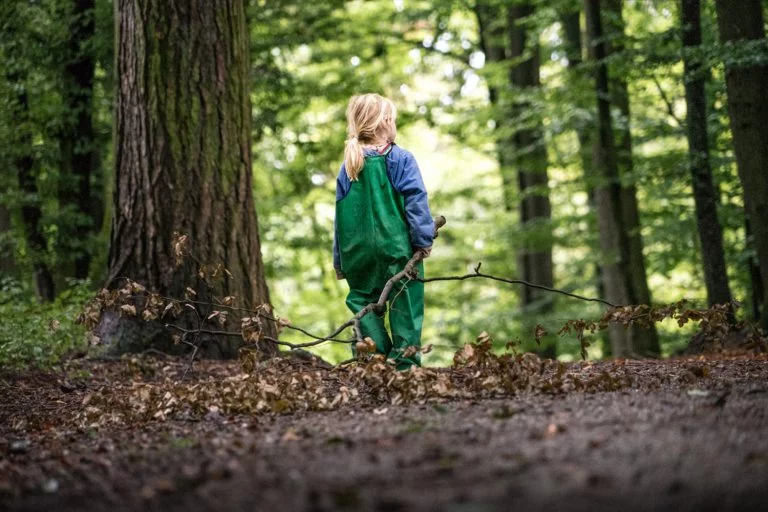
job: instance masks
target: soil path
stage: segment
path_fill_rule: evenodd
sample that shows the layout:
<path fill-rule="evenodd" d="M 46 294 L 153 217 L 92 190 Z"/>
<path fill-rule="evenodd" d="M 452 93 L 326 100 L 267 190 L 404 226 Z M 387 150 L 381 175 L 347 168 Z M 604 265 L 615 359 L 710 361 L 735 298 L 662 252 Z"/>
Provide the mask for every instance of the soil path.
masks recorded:
<path fill-rule="evenodd" d="M 768 360 L 764 357 L 632 363 L 623 367 L 637 377 L 622 390 L 606 392 L 520 393 L 508 397 L 447 400 L 405 405 L 365 402 L 325 412 L 296 412 L 291 414 L 225 415 L 213 410 L 201 416 L 95 429 L 76 427 L 69 420 L 95 386 L 133 375 L 125 362 L 61 372 L 6 375 L 0 388 L 0 510 L 143 510 L 392 511 L 615 510 L 768 511 Z M 212 364 L 200 372 L 221 371 L 225 367 Z"/>

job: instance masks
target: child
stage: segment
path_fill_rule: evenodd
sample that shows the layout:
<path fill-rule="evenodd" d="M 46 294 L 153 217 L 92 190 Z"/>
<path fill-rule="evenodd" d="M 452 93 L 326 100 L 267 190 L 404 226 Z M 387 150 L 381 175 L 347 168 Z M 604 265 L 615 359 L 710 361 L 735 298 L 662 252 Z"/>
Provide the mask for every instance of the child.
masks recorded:
<path fill-rule="evenodd" d="M 348 136 L 342 165 L 337 180 L 334 249 L 334 266 L 338 279 L 347 279 L 350 289 L 346 302 L 352 312 L 357 313 L 368 304 L 377 302 L 387 280 L 403 269 L 415 252 L 420 250 L 426 258 L 430 253 L 435 227 L 429 209 L 426 190 L 417 164 L 412 154 L 395 145 L 396 129 L 396 109 L 392 101 L 377 94 L 365 94 L 352 97 L 347 108 Z M 396 361 L 398 370 L 421 364 L 420 353 L 405 358 L 402 353 L 410 346 L 420 347 L 424 307 L 424 284 L 417 281 L 396 284 L 389 297 L 389 319 L 392 337 L 387 332 L 382 314 L 369 313 L 362 318 L 360 324 L 362 335 L 375 340 L 376 352 Z M 423 263 L 417 265 L 419 276 L 423 278 Z"/>

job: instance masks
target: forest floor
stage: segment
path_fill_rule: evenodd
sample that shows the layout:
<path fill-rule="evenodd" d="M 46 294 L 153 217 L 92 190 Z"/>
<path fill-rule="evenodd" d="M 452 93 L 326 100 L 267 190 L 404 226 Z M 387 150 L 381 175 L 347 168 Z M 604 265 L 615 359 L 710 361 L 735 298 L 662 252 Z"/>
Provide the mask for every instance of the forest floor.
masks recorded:
<path fill-rule="evenodd" d="M 239 363 L 202 362 L 179 384 L 185 361 L 172 359 L 71 360 L 58 370 L 0 374 L 0 510 L 271 510 L 294 511 L 369 510 L 373 511 L 632 510 L 765 510 L 768 503 L 768 358 L 765 354 L 648 361 L 613 361 L 562 365 L 519 356 L 499 371 L 498 361 L 465 357 L 463 366 L 420 373 L 385 374 L 386 382 L 378 381 L 370 365 L 340 373 L 293 361 L 253 369 L 246 375 Z M 501 372 L 519 372 L 515 381 L 500 379 Z"/>

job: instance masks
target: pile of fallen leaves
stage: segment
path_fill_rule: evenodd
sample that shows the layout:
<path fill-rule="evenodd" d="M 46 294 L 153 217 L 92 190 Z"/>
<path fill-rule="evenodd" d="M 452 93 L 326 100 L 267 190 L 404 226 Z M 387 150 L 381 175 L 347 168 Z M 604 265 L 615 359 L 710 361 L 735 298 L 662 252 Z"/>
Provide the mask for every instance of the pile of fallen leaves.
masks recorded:
<path fill-rule="evenodd" d="M 96 428 L 111 424 L 135 424 L 168 419 L 191 419 L 213 414 L 249 414 L 331 410 L 349 404 L 403 404 L 466 398 L 480 398 L 513 395 L 520 392 L 562 393 L 572 391 L 606 391 L 626 388 L 632 385 L 631 373 L 619 367 L 611 373 L 571 372 L 565 364 L 541 359 L 533 353 L 493 353 L 491 337 L 482 334 L 475 343 L 466 345 L 455 354 L 453 367 L 447 368 L 413 368 L 407 371 L 397 371 L 393 365 L 376 356 L 334 368 L 327 368 L 317 364 L 288 357 L 280 357 L 259 361 L 249 357 L 243 361 L 244 371 L 224 376 L 207 375 L 190 382 L 180 381 L 172 366 L 163 367 L 152 379 L 112 383 L 86 395 L 75 419 L 80 428 Z"/>
<path fill-rule="evenodd" d="M 531 353 L 516 354 L 513 347 L 500 354 L 493 352 L 491 338 L 483 334 L 474 342 L 456 351 L 453 365 L 448 368 L 416 368 L 399 372 L 388 361 L 375 357 L 335 367 L 290 355 L 261 360 L 252 352 L 240 362 L 200 361 L 188 372 L 188 359 L 173 357 L 125 356 L 115 359 L 72 359 L 55 372 L 32 372 L 0 375 L 0 423 L 14 430 L 58 428 L 91 430 L 107 427 L 132 427 L 170 420 L 191 421 L 239 415 L 281 414 L 305 411 L 324 411 L 345 407 L 374 408 L 388 405 L 507 397 L 522 393 L 548 394 L 651 391 L 661 389 L 720 389 L 724 392 L 733 383 L 765 374 L 768 354 L 748 352 L 724 353 L 671 360 L 623 360 L 565 363 L 542 359 Z"/>

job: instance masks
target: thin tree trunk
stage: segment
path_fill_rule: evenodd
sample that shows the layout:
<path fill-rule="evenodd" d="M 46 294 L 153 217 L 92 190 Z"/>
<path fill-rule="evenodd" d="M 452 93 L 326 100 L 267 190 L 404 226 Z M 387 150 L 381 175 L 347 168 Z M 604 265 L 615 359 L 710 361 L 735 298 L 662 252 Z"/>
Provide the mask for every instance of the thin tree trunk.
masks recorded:
<path fill-rule="evenodd" d="M 550 228 L 551 214 L 547 172 L 548 162 L 541 118 L 530 119 L 526 114 L 531 111 L 531 103 L 525 98 L 512 98 L 512 114 L 508 120 L 512 134 L 511 139 L 503 142 L 512 145 L 513 167 L 516 171 L 520 201 L 519 207 L 521 227 L 524 231 L 537 230 L 536 237 L 524 236 L 530 241 L 521 249 L 518 259 L 522 279 L 549 287 L 554 286 L 551 232 Z M 524 59 L 510 69 L 510 81 L 516 94 L 527 94 L 540 87 L 540 67 L 539 46 L 520 22 L 533 14 L 533 7 L 528 1 L 508 8 L 507 25 L 509 48 L 509 59 L 514 62 Z M 536 319 L 547 316 L 554 310 L 554 301 L 551 295 L 524 286 L 522 293 L 522 302 L 525 314 Z M 543 340 L 541 353 L 548 357 L 556 356 L 556 342 L 554 338 Z M 527 53 L 531 54 L 529 58 L 524 58 Z"/>
<path fill-rule="evenodd" d="M 575 89 L 582 84 L 579 74 L 583 63 L 582 50 L 583 46 L 582 41 L 580 22 L 580 12 L 576 10 L 563 16 L 561 22 L 563 29 L 563 36 L 565 49 L 568 61 L 569 79 L 569 86 Z M 589 123 L 585 120 L 576 126 L 576 133 L 579 144 L 579 154 L 582 166 L 585 171 L 591 167 L 591 151 L 593 134 Z M 588 194 L 592 196 L 592 185 L 588 183 Z M 577 98 L 578 106 L 583 108 L 587 107 Z"/>
<path fill-rule="evenodd" d="M 4 204 L 0 204 L 0 276 L 8 275 L 14 272 L 15 268 L 15 263 L 13 245 L 10 241 L 11 231 L 12 231 L 11 214 L 8 208 Z"/>
<path fill-rule="evenodd" d="M 480 44 L 488 63 L 497 64 L 506 62 L 508 49 L 507 40 L 506 25 L 502 10 L 500 5 L 487 0 L 477 0 L 475 4 L 475 12 L 478 23 Z M 513 145 L 509 140 L 512 134 L 506 134 L 496 142 L 497 155 L 502 183 L 503 204 L 505 211 L 510 212 L 515 209 L 515 191 L 516 181 L 514 167 Z M 509 107 L 509 94 L 506 94 L 507 85 L 488 82 L 490 104 L 496 109 L 499 127 L 503 127 L 508 118 L 512 116 Z"/>
<path fill-rule="evenodd" d="M 752 242 L 757 253 L 763 290 L 768 290 L 768 199 L 768 130 L 764 127 L 768 116 L 768 64 L 751 62 L 742 64 L 726 64 L 725 74 L 728 99 L 728 109 L 739 176 L 744 190 L 745 209 L 753 232 Z M 721 0 L 716 0 L 716 9 L 721 43 L 735 43 L 765 39 L 763 11 L 760 0 L 741 0 L 737 2 Z M 761 326 L 768 330 L 768 308 L 764 307 L 760 319 Z M 765 305 L 765 297 L 761 302 Z"/>
<path fill-rule="evenodd" d="M 477 0 L 475 4 L 475 13 L 478 24 L 479 39 L 481 48 L 488 63 L 497 63 L 502 62 L 505 58 L 505 48 L 504 44 L 506 37 L 504 30 L 504 26 L 499 16 L 501 11 L 486 0 Z M 499 92 L 496 84 L 488 84 L 491 105 L 498 105 L 499 101 Z"/>
<path fill-rule="evenodd" d="M 530 107 L 530 102 L 512 96 L 516 93 L 503 92 L 508 88 L 503 85 L 489 84 L 490 103 L 500 112 L 498 124 L 503 134 L 496 143 L 506 212 L 519 209 L 522 230 L 547 229 L 551 213 L 548 191 L 547 158 L 540 120 L 523 121 L 523 115 Z M 509 8 L 505 20 L 501 6 L 478 0 L 475 7 L 479 28 L 481 46 L 488 62 L 499 63 L 522 57 L 526 49 L 532 56 L 511 67 L 509 73 L 509 83 L 514 91 L 525 93 L 540 85 L 538 46 L 535 42 L 527 49 L 529 36 L 518 21 L 534 12 L 529 2 Z M 553 270 L 551 233 L 546 233 L 544 241 L 533 245 L 529 243 L 520 249 L 517 259 L 519 273 L 522 279 L 553 287 Z M 535 320 L 523 328 L 532 331 L 536 323 L 553 310 L 554 303 L 551 297 L 526 288 L 520 294 L 525 316 Z M 546 357 L 554 357 L 556 353 L 556 339 L 545 339 L 539 352 Z M 521 121 L 527 124 L 520 127 Z"/>
<path fill-rule="evenodd" d="M 94 231 L 100 227 L 100 219 L 96 215 L 91 194 L 91 178 L 95 160 L 95 144 L 92 117 L 93 86 L 95 65 L 90 48 L 95 31 L 94 0 L 75 0 L 69 21 L 69 36 L 67 48 L 67 60 L 63 73 L 63 97 L 67 114 L 60 136 L 61 165 L 59 193 L 60 209 L 65 210 L 69 209 L 78 214 L 73 226 L 65 226 L 64 236 L 74 241 L 76 250 L 74 261 L 74 276 L 81 280 L 88 276 L 91 258 L 88 242 Z"/>
<path fill-rule="evenodd" d="M 627 197 L 621 183 L 611 110 L 608 70 L 605 62 L 606 52 L 601 17 L 600 0 L 585 0 L 589 44 L 597 64 L 595 80 L 597 103 L 598 138 L 594 147 L 594 165 L 599 181 L 596 187 L 596 198 L 601 247 L 604 260 L 604 281 L 608 300 L 616 304 L 637 304 L 637 294 L 633 287 L 632 264 L 630 235 L 627 229 L 623 204 Z M 654 333 L 634 327 L 613 326 L 609 328 L 613 355 L 619 357 L 658 356 L 658 340 Z"/>
<path fill-rule="evenodd" d="M 683 30 L 683 48 L 685 93 L 687 108 L 687 133 L 689 149 L 689 161 L 695 205 L 698 232 L 701 243 L 704 273 L 709 305 L 731 303 L 731 296 L 724 253 L 722 228 L 717 215 L 718 199 L 710 166 L 705 85 L 706 73 L 696 52 L 701 47 L 701 11 L 700 0 L 681 0 L 681 23 Z"/>
<path fill-rule="evenodd" d="M 20 190 L 24 197 L 21 209 L 21 214 L 26 240 L 26 244 L 32 261 L 36 293 L 40 300 L 50 302 L 55 298 L 55 287 L 52 273 L 45 261 L 47 249 L 47 241 L 40 225 L 42 217 L 36 173 L 34 168 L 33 147 L 33 135 L 29 128 L 27 120 L 29 113 L 29 102 L 23 78 L 16 76 L 10 80 L 16 83 L 18 88 L 17 99 L 18 110 L 15 116 L 19 124 L 18 138 L 15 142 L 16 148 L 14 163 Z"/>
<path fill-rule="evenodd" d="M 563 28 L 563 35 L 564 47 L 568 61 L 568 90 L 576 94 L 585 87 L 582 66 L 584 62 L 582 52 L 584 47 L 580 22 L 580 10 L 576 9 L 571 12 L 562 13 L 561 24 Z M 591 212 L 596 212 L 596 200 L 594 184 L 591 179 L 592 159 L 592 150 L 594 143 L 594 135 L 593 124 L 585 119 L 577 120 L 575 127 L 579 149 L 579 155 L 582 167 L 588 200 L 588 207 Z M 605 288 L 603 280 L 603 271 L 600 261 L 595 266 L 595 289 L 598 297 L 605 298 Z M 601 331 L 600 336 L 604 356 L 611 356 L 611 347 L 608 333 Z M 579 109 L 584 111 L 590 108 L 591 103 L 587 104 L 580 96 L 576 96 L 574 102 Z"/>
<path fill-rule="evenodd" d="M 652 300 L 648 284 L 641 231 L 641 221 L 634 176 L 633 147 L 632 143 L 630 101 L 628 86 L 624 73 L 609 70 L 609 85 L 611 102 L 618 110 L 622 121 L 616 130 L 617 142 L 617 161 L 621 183 L 621 204 L 623 228 L 627 233 L 629 245 L 627 252 L 629 258 L 627 271 L 630 278 L 629 296 L 632 304 L 651 304 Z M 604 30 L 607 54 L 619 53 L 624 50 L 624 37 L 625 25 L 622 12 L 623 0 L 605 0 L 605 13 L 608 21 Z M 660 355 L 660 348 L 658 334 L 654 326 L 646 330 L 638 330 L 635 334 L 637 347 L 643 355 Z"/>
<path fill-rule="evenodd" d="M 191 249 L 200 263 L 223 264 L 231 274 L 224 278 L 217 296 L 235 295 L 239 303 L 252 307 L 269 301 L 254 206 L 251 171 L 251 107 L 250 103 L 248 34 L 242 0 L 168 2 L 164 0 L 117 0 L 116 9 L 118 91 L 116 109 L 116 139 L 114 205 L 108 276 L 113 280 L 126 276 L 154 291 L 182 298 L 188 286 L 197 291 L 198 300 L 212 300 L 211 293 L 197 275 L 199 265 L 188 262 L 177 268 L 172 243 L 175 232 L 188 234 Z M 146 348 L 146 342 L 161 346 L 170 335 L 158 326 L 123 317 L 102 320 L 101 332 L 109 335 L 120 351 Z M 229 338 L 206 339 L 206 355 L 234 357 L 242 342 Z M 265 334 L 275 336 L 275 325 L 266 321 Z M 262 350 L 274 353 L 274 345 L 264 344 Z"/>

